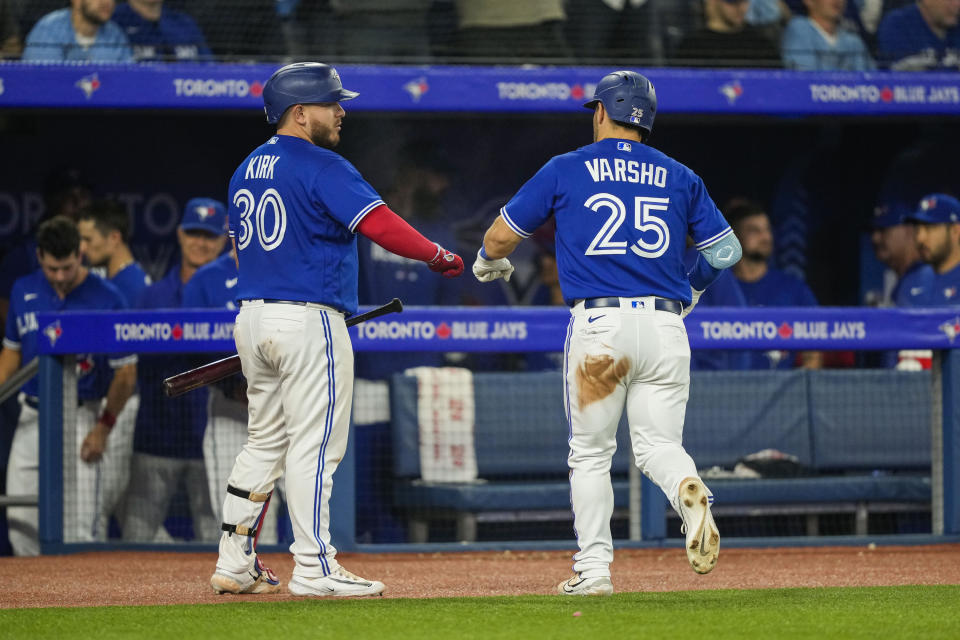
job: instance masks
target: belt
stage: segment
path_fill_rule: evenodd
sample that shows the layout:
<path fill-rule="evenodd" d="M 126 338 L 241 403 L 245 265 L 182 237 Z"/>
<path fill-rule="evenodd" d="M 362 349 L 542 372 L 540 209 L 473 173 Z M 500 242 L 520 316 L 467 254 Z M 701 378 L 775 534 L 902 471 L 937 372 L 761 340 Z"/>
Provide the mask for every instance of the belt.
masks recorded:
<path fill-rule="evenodd" d="M 303 301 L 272 299 L 248 299 L 246 300 L 241 300 L 241 306 L 247 302 L 261 302 L 267 304 L 283 304 L 317 308 L 317 307 L 339 313 L 345 313 L 330 305 L 322 303 Z"/>
<path fill-rule="evenodd" d="M 613 307 L 620 307 L 620 297 L 599 297 L 597 298 L 588 298 L 584 299 L 584 308 L 587 309 Z M 682 313 L 683 305 L 678 301 L 664 298 L 656 297 L 654 303 L 655 309 L 670 312 L 679 315 Z"/>

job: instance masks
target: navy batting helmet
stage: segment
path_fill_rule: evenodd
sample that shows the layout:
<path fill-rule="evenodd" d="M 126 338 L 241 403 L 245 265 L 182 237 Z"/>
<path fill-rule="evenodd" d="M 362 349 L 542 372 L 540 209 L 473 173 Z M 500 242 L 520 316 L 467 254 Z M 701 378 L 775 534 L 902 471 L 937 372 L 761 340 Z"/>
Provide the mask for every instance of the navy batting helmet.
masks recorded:
<path fill-rule="evenodd" d="M 612 119 L 621 123 L 643 129 L 648 136 L 652 130 L 657 106 L 656 92 L 653 85 L 646 77 L 636 72 L 623 70 L 611 73 L 603 77 L 596 87 L 593 98 L 582 106 L 594 110 L 597 102 L 601 102 Z"/>
<path fill-rule="evenodd" d="M 268 123 L 277 123 L 287 109 L 296 104 L 311 104 L 336 102 L 353 99 L 360 94 L 344 89 L 337 71 L 329 65 L 313 62 L 302 62 L 284 66 L 275 72 L 266 83 L 263 89 L 264 108 Z"/>

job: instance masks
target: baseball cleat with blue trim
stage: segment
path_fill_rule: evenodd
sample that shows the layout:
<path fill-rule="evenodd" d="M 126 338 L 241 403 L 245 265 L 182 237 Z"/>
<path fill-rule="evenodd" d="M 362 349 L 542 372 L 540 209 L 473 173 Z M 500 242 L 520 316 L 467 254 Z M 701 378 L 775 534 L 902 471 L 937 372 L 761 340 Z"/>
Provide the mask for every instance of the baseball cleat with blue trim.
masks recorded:
<path fill-rule="evenodd" d="M 603 577 L 583 578 L 580 573 L 575 573 L 572 577 L 558 585 L 557 589 L 559 594 L 565 595 L 598 596 L 605 596 L 612 595 L 614 591 L 610 577 Z"/>
<path fill-rule="evenodd" d="M 379 596 L 383 593 L 385 586 L 382 582 L 367 580 L 348 571 L 339 565 L 333 572 L 326 576 L 315 578 L 306 578 L 294 575 L 289 584 L 289 590 L 293 595 L 302 596 L 335 597 L 352 597 Z"/>
<path fill-rule="evenodd" d="M 244 573 L 236 573 L 218 568 L 210 579 L 211 588 L 218 594 L 230 593 L 235 594 L 256 594 L 277 593 L 280 588 L 280 581 L 272 571 L 263 565 L 259 558 L 257 558 L 252 569 Z"/>
<path fill-rule="evenodd" d="M 712 498 L 701 480 L 693 477 L 686 479 L 680 484 L 679 501 L 683 523 L 681 531 L 686 534 L 686 552 L 690 563 L 695 572 L 705 574 L 713 570 L 718 560 L 720 536 L 710 509 Z"/>

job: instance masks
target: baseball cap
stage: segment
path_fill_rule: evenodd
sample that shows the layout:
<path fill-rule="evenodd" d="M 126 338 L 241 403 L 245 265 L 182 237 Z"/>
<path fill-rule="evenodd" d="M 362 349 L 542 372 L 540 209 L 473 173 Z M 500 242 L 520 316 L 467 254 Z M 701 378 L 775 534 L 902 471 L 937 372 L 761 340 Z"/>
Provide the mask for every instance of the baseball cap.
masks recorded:
<path fill-rule="evenodd" d="M 903 224 L 912 212 L 906 203 L 899 201 L 890 200 L 879 204 L 875 208 L 871 220 L 871 228 L 876 229 L 884 229 Z"/>
<path fill-rule="evenodd" d="M 193 198 L 186 203 L 180 227 L 185 230 L 201 230 L 216 235 L 223 235 L 227 232 L 226 221 L 226 212 L 224 204 L 211 198 Z"/>
<path fill-rule="evenodd" d="M 907 217 L 907 220 L 924 224 L 960 223 L 960 201 L 949 195 L 941 193 L 933 193 L 922 198 L 916 211 Z"/>

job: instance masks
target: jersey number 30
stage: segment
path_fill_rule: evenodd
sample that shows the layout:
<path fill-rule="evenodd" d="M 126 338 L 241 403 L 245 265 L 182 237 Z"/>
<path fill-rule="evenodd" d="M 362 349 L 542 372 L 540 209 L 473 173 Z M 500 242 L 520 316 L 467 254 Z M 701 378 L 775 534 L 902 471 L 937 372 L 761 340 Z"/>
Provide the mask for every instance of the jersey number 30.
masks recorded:
<path fill-rule="evenodd" d="M 663 218 L 657 216 L 655 212 L 668 210 L 670 198 L 644 197 L 635 197 L 634 225 L 641 233 L 652 232 L 657 235 L 655 241 L 651 243 L 646 242 L 642 236 L 628 248 L 642 258 L 658 258 L 666 252 L 670 241 L 669 230 Z M 622 201 L 614 195 L 606 193 L 600 193 L 590 197 L 583 205 L 597 213 L 602 209 L 609 209 L 610 215 L 587 249 L 584 255 L 619 255 L 626 254 L 627 242 L 614 240 L 615 235 L 626 218 L 626 207 Z"/>
<path fill-rule="evenodd" d="M 285 235 L 287 219 L 284 203 L 278 192 L 272 188 L 268 188 L 261 196 L 258 203 L 250 191 L 246 189 L 241 189 L 236 192 L 233 199 L 233 203 L 240 208 L 240 230 L 237 247 L 241 250 L 248 246 L 255 231 L 260 244 L 265 251 L 270 251 L 280 246 Z M 269 218 L 272 218 L 273 226 L 268 234 L 266 227 Z"/>

